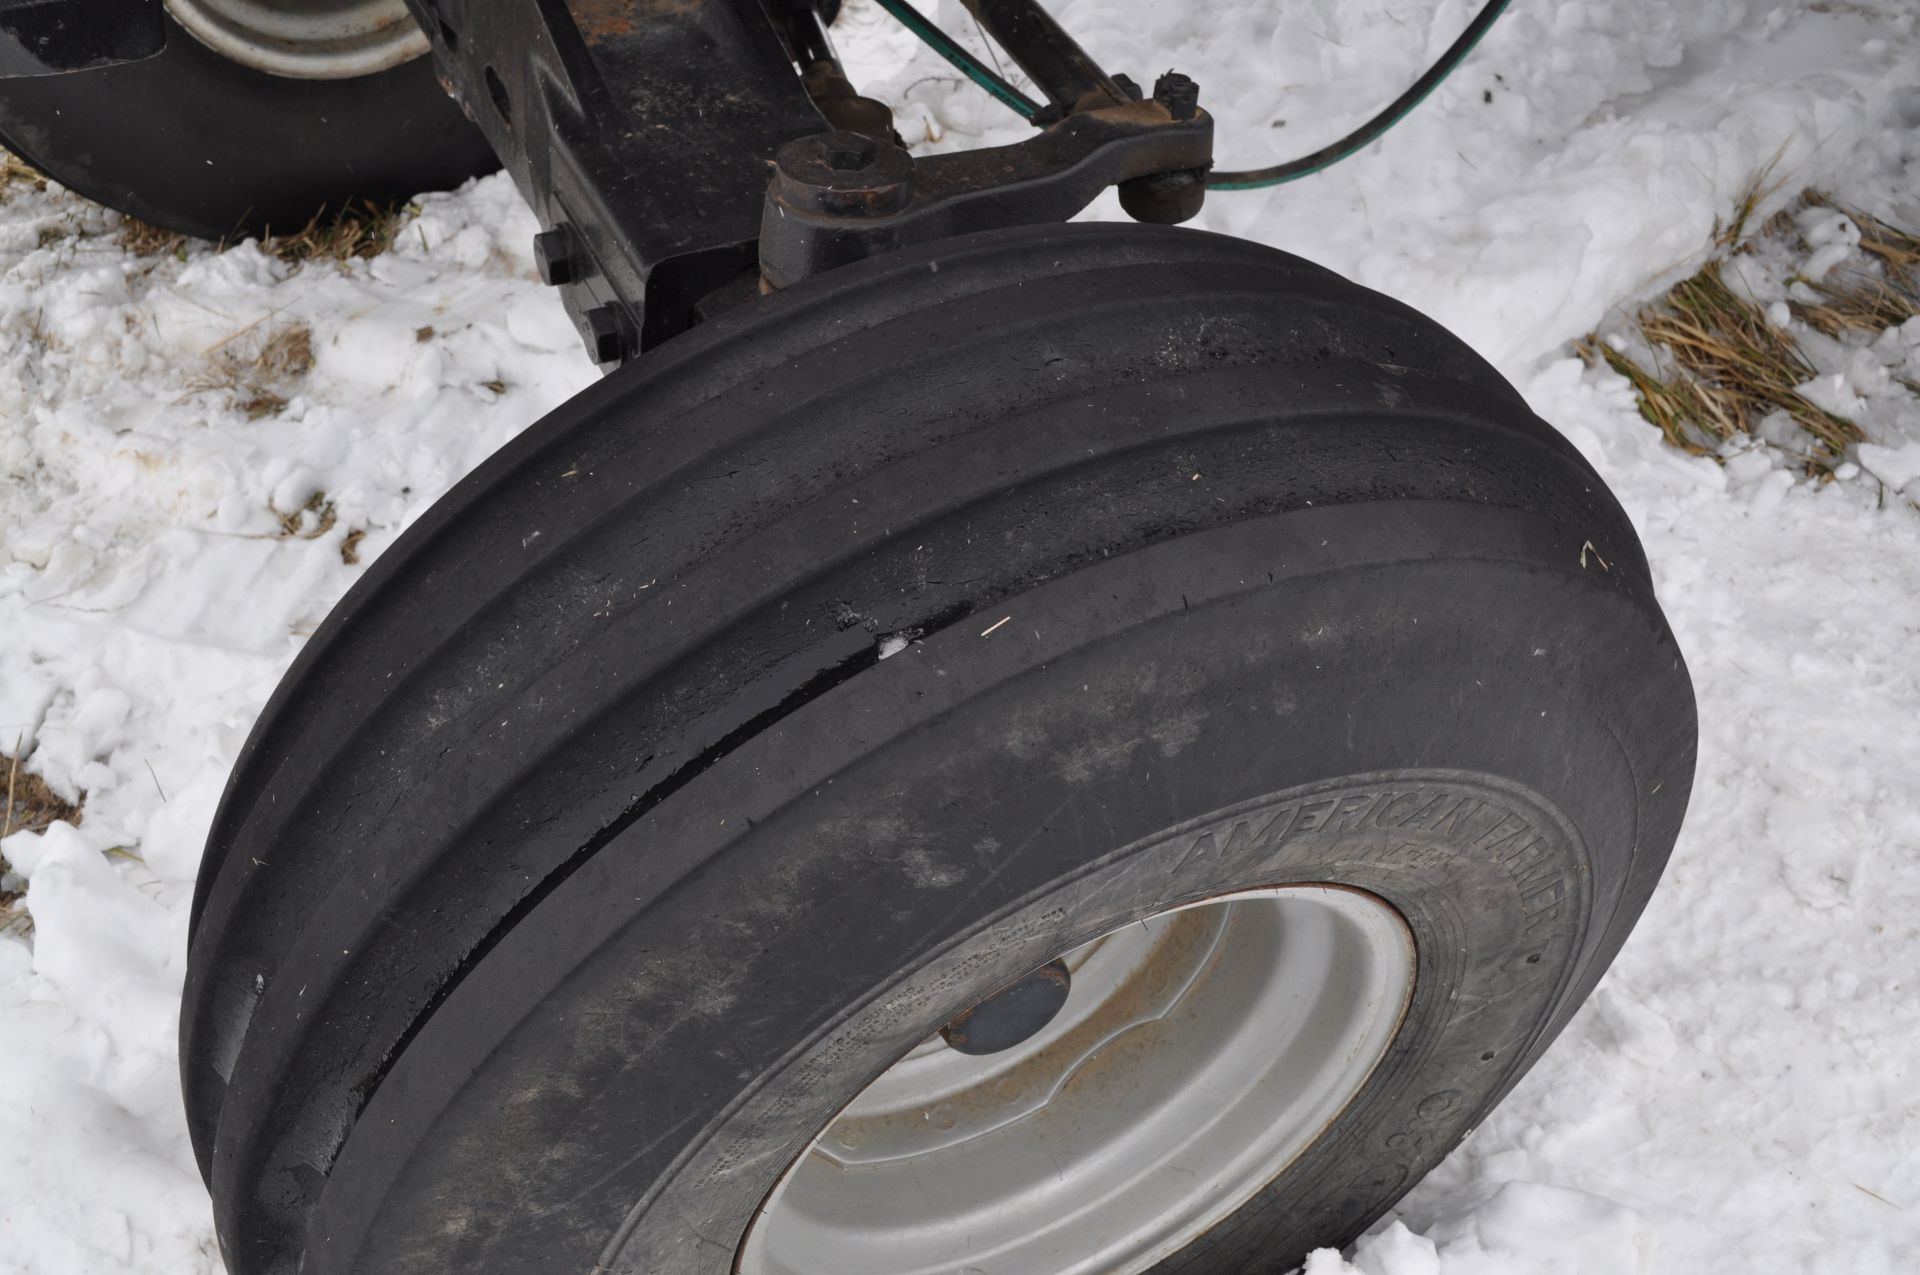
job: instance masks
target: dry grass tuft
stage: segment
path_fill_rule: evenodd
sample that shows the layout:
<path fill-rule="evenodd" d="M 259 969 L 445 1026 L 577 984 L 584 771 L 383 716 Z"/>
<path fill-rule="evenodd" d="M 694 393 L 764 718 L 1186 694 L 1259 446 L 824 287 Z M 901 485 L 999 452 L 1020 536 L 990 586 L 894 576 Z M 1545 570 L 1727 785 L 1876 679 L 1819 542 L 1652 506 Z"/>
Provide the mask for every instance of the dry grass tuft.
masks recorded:
<path fill-rule="evenodd" d="M 310 371 L 315 362 L 311 329 L 305 323 L 297 322 L 277 327 L 264 326 L 263 320 L 226 339 L 211 352 L 206 372 L 189 385 L 196 392 L 223 390 L 231 392 L 233 406 L 252 420 L 279 413 L 290 400 L 282 391 Z"/>
<path fill-rule="evenodd" d="M 1898 326 L 1920 314 L 1920 303 L 1909 289 L 1895 286 L 1882 277 L 1850 272 L 1833 281 L 1801 281 L 1824 299 L 1817 303 L 1791 303 L 1795 315 L 1825 335 L 1836 338 L 1849 331 L 1877 335 L 1890 327 Z"/>
<path fill-rule="evenodd" d="M 1810 474 L 1830 473 L 1851 444 L 1865 440 L 1855 423 L 1818 406 L 1794 390 L 1819 374 L 1790 332 L 1774 325 L 1766 309 L 1728 286 L 1723 260 L 1715 260 L 1633 318 L 1653 357 L 1646 359 L 1590 335 L 1575 348 L 1591 364 L 1603 361 L 1635 386 L 1642 413 L 1671 444 L 1697 454 L 1717 454 L 1722 443 L 1751 432 L 1770 414 L 1783 412 L 1812 438 L 1813 451 L 1803 459 Z M 1732 218 L 1716 231 L 1715 242 L 1725 256 L 1754 252 L 1763 240 L 1797 254 L 1809 251 L 1795 221 L 1795 208 L 1823 207 L 1842 212 L 1860 228 L 1862 257 L 1842 264 L 1821 281 L 1793 277 L 1796 298 L 1787 302 L 1794 316 L 1830 339 L 1853 334 L 1876 335 L 1920 315 L 1920 237 L 1809 189 L 1793 206 L 1775 213 L 1749 235 L 1760 207 L 1780 188 L 1771 162 L 1737 202 Z"/>
<path fill-rule="evenodd" d="M 42 174 L 10 152 L 0 149 L 0 200 L 17 185 L 27 186 L 38 192 L 45 192 L 48 182 Z"/>
<path fill-rule="evenodd" d="M 265 375 L 280 379 L 292 379 L 306 374 L 314 365 L 311 329 L 302 322 L 279 329 L 262 342 L 250 362 L 251 368 Z"/>
<path fill-rule="evenodd" d="M 40 832 L 58 821 L 79 824 L 85 795 L 78 804 L 68 802 L 55 793 L 41 776 L 20 769 L 20 757 L 3 757 L 6 774 L 4 814 L 0 814 L 0 841 L 17 832 Z M 32 931 L 31 917 L 20 906 L 22 894 L 0 883 L 0 933 L 28 937 Z M 13 870 L 0 853 L 0 881 Z"/>
<path fill-rule="evenodd" d="M 1920 266 L 1920 236 L 1889 224 L 1856 208 L 1839 203 L 1820 191 L 1810 190 L 1804 194 L 1804 201 L 1810 206 L 1831 208 L 1846 215 L 1860 229 L 1862 250 L 1878 258 L 1892 271 L 1904 273 Z"/>
<path fill-rule="evenodd" d="M 250 392 L 236 397 L 233 406 L 250 421 L 255 421 L 278 414 L 285 409 L 290 400 L 274 391 L 255 388 Z"/>
<path fill-rule="evenodd" d="M 1737 200 L 1730 221 L 1722 222 L 1716 219 L 1714 243 L 1723 250 L 1736 251 L 1741 249 L 1748 237 L 1747 233 L 1760 207 L 1784 187 L 1787 177 L 1774 177 L 1774 173 L 1785 153 L 1785 143 L 1757 173 Z M 1771 227 L 1780 214 L 1766 224 Z"/>
<path fill-rule="evenodd" d="M 1601 360 L 1631 383 L 1639 399 L 1641 415 L 1657 428 L 1669 444 L 1694 455 L 1714 455 L 1709 428 L 1699 423 L 1720 416 L 1706 401 L 1701 389 L 1686 378 L 1663 379 L 1592 333 L 1574 347 L 1590 367 Z"/>
<path fill-rule="evenodd" d="M 1665 350 L 1673 365 L 1671 375 L 1661 375 L 1591 335 L 1578 348 L 1590 363 L 1599 356 L 1634 385 L 1640 396 L 1642 413 L 1672 444 L 1697 454 L 1708 454 L 1737 434 L 1750 433 L 1765 416 L 1781 410 L 1816 440 L 1821 452 L 1807 461 L 1811 470 L 1826 471 L 1836 465 L 1848 446 L 1865 438 L 1853 422 L 1817 406 L 1794 390 L 1818 373 L 1787 332 L 1773 326 L 1764 309 L 1729 288 L 1715 260 L 1636 317 L 1647 343 Z"/>
<path fill-rule="evenodd" d="M 301 507 L 288 511 L 281 511 L 270 503 L 268 507 L 278 521 L 281 529 L 279 539 L 317 539 L 327 534 L 337 525 L 338 519 L 334 504 L 328 499 L 324 491 L 315 491 Z"/>
<path fill-rule="evenodd" d="M 1832 209 L 1848 217 L 1860 231 L 1860 250 L 1874 260 L 1868 266 L 1838 269 L 1824 281 L 1799 280 L 1823 299 L 1817 303 L 1795 302 L 1793 313 L 1818 331 L 1835 338 L 1846 332 L 1876 334 L 1920 315 L 1920 289 L 1915 288 L 1914 273 L 1920 266 L 1920 237 L 1812 189 L 1804 195 L 1805 205 Z"/>
<path fill-rule="evenodd" d="M 260 242 L 261 251 L 289 264 L 300 265 L 314 261 L 344 262 L 375 257 L 389 250 L 406 225 L 418 211 L 418 206 L 392 207 L 366 201 L 325 218 L 317 214 L 298 232 L 266 235 Z"/>
<path fill-rule="evenodd" d="M 187 256 L 187 236 L 158 227 L 127 214 L 123 217 L 115 240 L 120 247 L 136 256 L 147 258 L 171 256 L 184 261 Z"/>
<path fill-rule="evenodd" d="M 5 762 L 6 778 L 4 812 L 0 817 L 0 841 L 15 833 L 25 831 L 38 832 L 60 820 L 78 825 L 84 803 L 84 794 L 80 803 L 71 803 L 59 796 L 40 775 L 20 768 L 21 757 L 0 757 L 0 762 Z"/>

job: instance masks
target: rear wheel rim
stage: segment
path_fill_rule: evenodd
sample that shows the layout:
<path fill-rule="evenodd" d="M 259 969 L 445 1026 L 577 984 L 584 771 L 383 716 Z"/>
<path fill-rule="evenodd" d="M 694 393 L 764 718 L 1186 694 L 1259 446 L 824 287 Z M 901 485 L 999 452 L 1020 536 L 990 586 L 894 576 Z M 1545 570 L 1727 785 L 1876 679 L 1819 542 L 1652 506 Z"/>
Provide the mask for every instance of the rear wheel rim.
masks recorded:
<path fill-rule="evenodd" d="M 268 74 L 301 79 L 343 79 L 375 74 L 427 53 L 430 44 L 402 0 L 165 0 L 172 16 L 196 39 L 229 59 Z"/>
<path fill-rule="evenodd" d="M 1338 1117 L 1385 1055 L 1404 1017 L 1414 983 L 1414 940 L 1398 912 L 1372 894 L 1346 888 L 1295 885 L 1244 891 L 1165 911 L 1077 947 L 1064 956 L 1074 987 L 1058 1017 L 1030 1040 L 996 1055 L 968 1057 L 931 1036 L 863 1090 L 784 1174 L 746 1234 L 737 1263 L 739 1275 L 807 1275 L 828 1269 L 848 1275 L 1136 1275 L 1189 1244 L 1261 1192 Z"/>

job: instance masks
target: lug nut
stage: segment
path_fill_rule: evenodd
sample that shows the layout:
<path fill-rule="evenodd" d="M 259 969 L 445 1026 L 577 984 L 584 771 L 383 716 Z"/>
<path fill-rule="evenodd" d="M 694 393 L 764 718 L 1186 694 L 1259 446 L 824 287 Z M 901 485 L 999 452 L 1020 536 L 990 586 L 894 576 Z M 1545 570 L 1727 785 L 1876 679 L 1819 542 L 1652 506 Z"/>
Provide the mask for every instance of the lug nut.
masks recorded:
<path fill-rule="evenodd" d="M 1181 121 L 1193 119 L 1197 108 L 1198 84 L 1185 74 L 1169 71 L 1155 81 L 1153 99 L 1166 109 L 1174 120 Z"/>
<path fill-rule="evenodd" d="M 561 286 L 575 282 L 581 275 L 576 239 L 571 229 L 564 225 L 538 234 L 534 238 L 534 254 L 537 270 L 544 283 L 550 286 Z"/>

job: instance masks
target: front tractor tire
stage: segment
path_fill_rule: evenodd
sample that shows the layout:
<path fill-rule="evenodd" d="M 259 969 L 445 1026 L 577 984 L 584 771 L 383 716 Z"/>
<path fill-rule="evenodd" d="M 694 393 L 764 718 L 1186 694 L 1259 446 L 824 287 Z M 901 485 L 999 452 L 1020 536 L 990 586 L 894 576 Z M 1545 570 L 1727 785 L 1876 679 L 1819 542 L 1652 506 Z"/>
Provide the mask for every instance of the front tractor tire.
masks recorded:
<path fill-rule="evenodd" d="M 305 649 L 254 731 L 215 824 L 197 894 L 182 1031 L 190 1121 L 235 1275 L 418 1271 L 753 1275 L 1125 1275 L 1289 1270 L 1314 1246 L 1346 1244 L 1434 1166 L 1537 1059 L 1604 972 L 1654 887 L 1688 801 L 1696 736 L 1690 687 L 1631 527 L 1592 469 L 1474 353 L 1416 313 L 1301 260 L 1236 240 L 1148 226 L 1078 225 L 986 233 L 865 261 L 721 317 L 606 379 L 486 462 L 377 563 Z"/>

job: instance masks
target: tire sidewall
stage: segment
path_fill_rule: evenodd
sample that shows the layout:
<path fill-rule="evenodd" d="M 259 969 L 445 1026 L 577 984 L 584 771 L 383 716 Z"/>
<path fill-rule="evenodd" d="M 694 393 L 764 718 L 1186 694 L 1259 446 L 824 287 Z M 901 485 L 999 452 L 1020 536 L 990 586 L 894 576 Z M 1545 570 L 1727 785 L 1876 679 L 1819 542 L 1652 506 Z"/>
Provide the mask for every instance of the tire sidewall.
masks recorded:
<path fill-rule="evenodd" d="M 764 1200 L 767 1164 L 787 1166 L 864 1085 L 981 993 L 1071 947 L 1171 907 L 1235 891 L 1280 885 L 1359 889 L 1392 905 L 1414 934 L 1417 957 L 1412 998 L 1387 1053 L 1336 1121 L 1256 1197 L 1219 1225 L 1155 1267 L 1155 1272 L 1236 1270 L 1346 1240 L 1417 1182 L 1487 1109 L 1526 1059 L 1572 977 L 1589 916 L 1581 883 L 1588 875 L 1583 844 L 1559 814 L 1526 790 L 1484 776 L 1400 770 L 1289 789 L 1205 817 L 1090 865 L 1027 905 L 976 930 L 845 1021 L 794 1063 L 775 1073 L 672 1178 L 603 1263 L 610 1272 L 729 1272 L 733 1264 L 687 1252 L 687 1233 L 742 1234 Z"/>
<path fill-rule="evenodd" d="M 1620 940 L 1603 920 L 1651 886 L 1638 865 L 1634 763 L 1660 744 L 1623 737 L 1606 689 L 1658 639 L 1634 606 L 1575 577 L 1451 559 L 1444 560 L 1235 588 L 1252 573 L 1222 544 L 1201 555 L 1222 578 L 1210 582 L 1178 541 L 1050 584 L 1006 605 L 1040 630 L 1078 613 L 1093 639 L 1058 653 L 992 654 L 972 626 L 923 642 L 752 741 L 576 874 L 467 978 L 426 1026 L 360 1121 L 321 1204 L 319 1234 L 365 1237 L 316 1270 L 388 1270 L 430 1258 L 455 1220 L 472 1257 L 515 1269 L 539 1238 L 614 1233 L 599 1261 L 615 1271 L 723 1275 L 755 1210 L 788 1164 L 858 1090 L 960 1008 L 1065 949 L 1165 907 L 1241 888 L 1319 883 L 1368 890 L 1398 909 L 1414 933 L 1420 968 L 1406 1026 L 1343 1120 L 1244 1211 L 1166 1265 L 1176 1271 L 1345 1242 L 1430 1169 L 1523 1070 Z M 591 1179 L 601 1188 L 497 1219 L 471 1189 L 488 1164 L 533 1145 L 559 1181 Z M 647 879 L 647 844 L 696 855 L 703 836 L 716 848 L 668 887 Z M 474 1081 L 423 1104 L 433 1072 L 475 1055 L 480 1035 L 493 1039 Z M 1158 586 L 1125 599 L 1131 626 L 1101 637 L 1095 612 L 1123 576 Z M 1250 551 L 1273 530 L 1256 522 L 1208 534 Z M 1545 643 L 1575 679 L 1531 675 Z M 1393 542 L 1404 509 L 1373 513 L 1374 534 Z M 380 1215 L 366 1231 L 331 1224 L 358 1207 Z M 746 812 L 747 830 L 722 832 L 729 811 Z M 1317 514 L 1330 531 L 1359 511 Z"/>
<path fill-rule="evenodd" d="M 333 81 L 278 77 L 237 63 L 202 44 L 167 14 L 167 44 L 159 54 L 139 61 L 58 75 L 0 81 L 0 142 L 60 184 L 98 203 L 166 229 L 210 240 L 297 231 L 308 222 L 362 201 L 393 205 L 426 191 L 449 189 L 500 166 L 485 138 L 440 86 L 428 55 L 369 75 Z"/>

